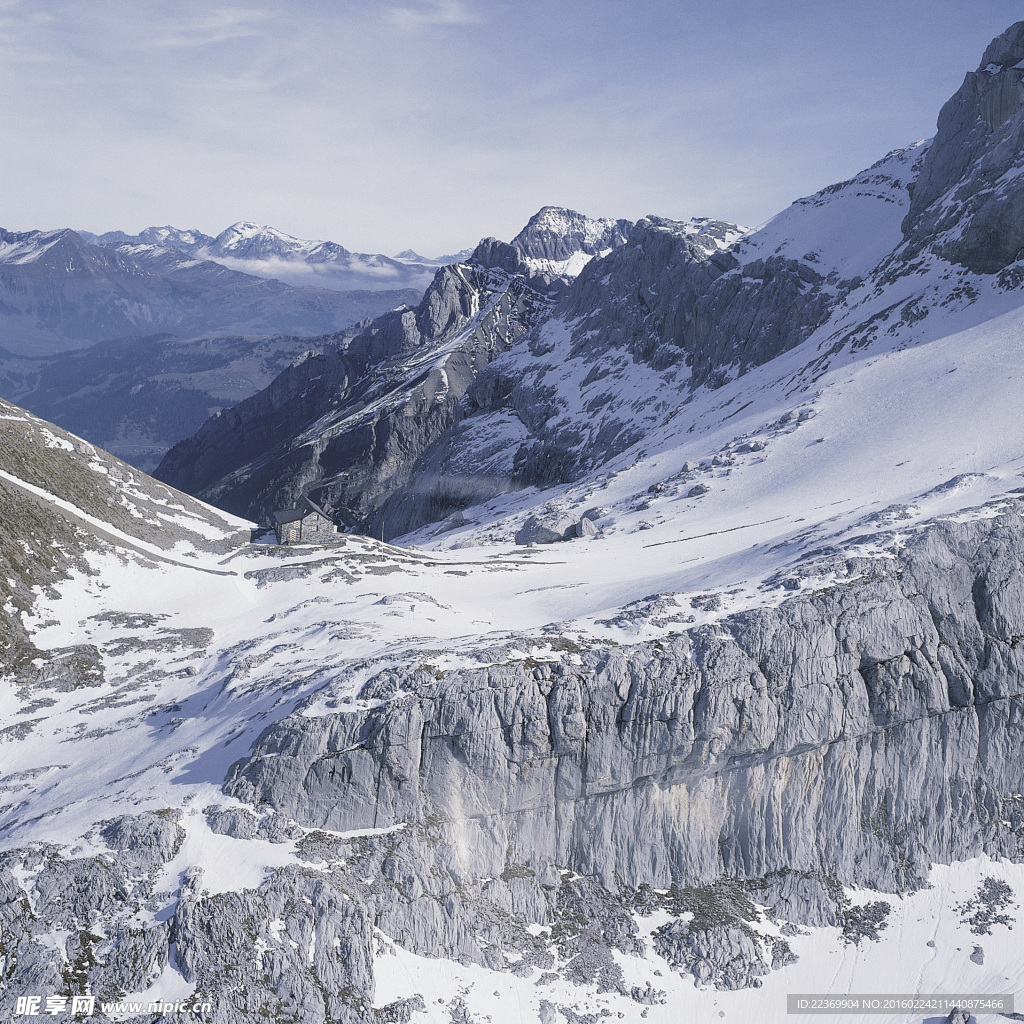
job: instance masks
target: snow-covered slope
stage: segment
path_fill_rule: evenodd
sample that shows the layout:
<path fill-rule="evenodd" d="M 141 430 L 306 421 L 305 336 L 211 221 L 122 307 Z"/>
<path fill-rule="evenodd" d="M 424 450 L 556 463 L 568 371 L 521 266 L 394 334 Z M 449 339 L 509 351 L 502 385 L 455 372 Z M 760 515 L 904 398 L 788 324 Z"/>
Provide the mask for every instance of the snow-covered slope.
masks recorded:
<path fill-rule="evenodd" d="M 903 241 L 901 224 L 909 209 L 907 186 L 915 180 L 928 147 L 927 142 L 919 142 L 904 149 L 894 151 L 851 179 L 831 186 L 811 196 L 798 200 L 756 231 L 747 235 L 737 250 L 742 264 L 783 254 L 804 260 L 826 279 L 834 274 L 834 281 L 865 277 Z"/>

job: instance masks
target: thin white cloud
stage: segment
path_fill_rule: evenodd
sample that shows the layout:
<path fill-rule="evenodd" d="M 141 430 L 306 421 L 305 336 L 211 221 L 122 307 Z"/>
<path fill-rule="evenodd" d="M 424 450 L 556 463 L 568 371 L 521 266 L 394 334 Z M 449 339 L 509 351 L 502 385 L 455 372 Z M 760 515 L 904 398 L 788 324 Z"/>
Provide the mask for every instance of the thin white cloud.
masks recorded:
<path fill-rule="evenodd" d="M 480 23 L 484 19 L 476 8 L 463 0 L 418 0 L 415 6 L 402 6 L 393 8 L 387 15 L 389 21 L 398 27 L 407 30 L 423 28 Z"/>
<path fill-rule="evenodd" d="M 176 22 L 169 22 L 161 33 L 148 41 L 149 46 L 164 49 L 200 47 L 245 38 L 250 38 L 261 34 L 261 22 L 266 21 L 266 12 L 244 8 L 224 8 L 206 12 L 194 11 L 191 18 Z"/>

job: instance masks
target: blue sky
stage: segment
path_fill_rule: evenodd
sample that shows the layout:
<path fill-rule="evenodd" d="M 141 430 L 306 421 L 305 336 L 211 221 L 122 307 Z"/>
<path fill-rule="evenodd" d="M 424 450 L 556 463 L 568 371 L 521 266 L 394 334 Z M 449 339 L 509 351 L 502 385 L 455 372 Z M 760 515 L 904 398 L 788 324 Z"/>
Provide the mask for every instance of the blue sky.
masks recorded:
<path fill-rule="evenodd" d="M 508 239 L 543 204 L 567 205 L 594 216 L 714 216 L 754 225 L 800 196 L 855 173 L 891 149 L 933 134 L 938 109 L 977 64 L 988 41 L 1024 14 L 1024 5 L 1000 0 L 706 0 L 701 4 L 663 0 L 241 0 L 232 4 L 169 0 L 0 0 L 0 225 L 13 230 L 70 226 L 96 231 L 170 223 L 215 233 L 235 220 L 252 219 L 304 237 L 331 238 L 354 250 L 393 252 L 410 246 L 429 255 L 456 250 L 489 234 Z"/>

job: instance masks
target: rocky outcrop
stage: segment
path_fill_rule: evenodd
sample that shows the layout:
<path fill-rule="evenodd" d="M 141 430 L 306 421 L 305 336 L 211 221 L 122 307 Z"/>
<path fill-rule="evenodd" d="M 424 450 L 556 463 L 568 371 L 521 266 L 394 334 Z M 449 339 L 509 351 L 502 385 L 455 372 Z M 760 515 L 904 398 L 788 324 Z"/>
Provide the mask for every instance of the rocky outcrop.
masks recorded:
<path fill-rule="evenodd" d="M 555 314 L 573 324 L 574 350 L 584 358 L 614 349 L 627 351 L 637 360 L 660 370 L 679 364 L 688 366 L 691 386 L 703 385 L 728 366 L 734 375 L 765 362 L 801 342 L 826 319 L 837 300 L 836 289 L 826 287 L 824 276 L 808 263 L 783 254 L 741 261 L 728 245 L 741 231 L 736 225 L 714 221 L 675 222 L 660 218 L 647 218 L 636 225 L 627 244 L 606 259 L 586 266 L 566 303 Z"/>
<path fill-rule="evenodd" d="M 599 531 L 591 519 L 585 518 L 580 519 L 573 515 L 553 513 L 534 515 L 527 518 L 515 536 L 515 542 L 522 545 L 535 544 L 548 544 L 583 537 L 595 536 Z"/>
<path fill-rule="evenodd" d="M 904 224 L 910 256 L 930 245 L 942 257 L 980 274 L 996 273 L 1016 261 L 1024 250 L 1024 190 L 1019 177 L 1024 143 L 1024 22 L 1018 22 L 989 44 L 977 71 L 968 73 L 961 87 L 940 111 L 936 134 L 913 192 L 912 203 Z"/>
<path fill-rule="evenodd" d="M 570 296 L 555 315 L 574 323 L 574 336 L 582 353 L 593 355 L 617 348 L 631 353 L 637 359 L 662 368 L 686 359 L 689 337 L 695 323 L 697 302 L 720 276 L 738 266 L 738 260 L 725 247 L 730 234 L 738 234 L 737 226 L 723 222 L 678 222 L 652 217 L 640 221 L 634 228 L 627 244 L 609 256 L 584 268 Z"/>
<path fill-rule="evenodd" d="M 618 247 L 626 242 L 634 225 L 629 220 L 592 219 L 576 211 L 548 205 L 537 212 L 510 244 L 525 257 L 555 261 L 566 260 L 578 251 L 593 256 Z"/>

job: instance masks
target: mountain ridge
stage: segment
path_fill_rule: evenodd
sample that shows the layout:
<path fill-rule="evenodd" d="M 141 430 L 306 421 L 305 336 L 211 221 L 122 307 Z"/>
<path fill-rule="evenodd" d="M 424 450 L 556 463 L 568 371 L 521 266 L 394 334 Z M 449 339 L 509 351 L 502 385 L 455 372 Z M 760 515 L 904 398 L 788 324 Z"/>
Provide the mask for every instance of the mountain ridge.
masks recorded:
<path fill-rule="evenodd" d="M 285 281 L 292 285 L 316 285 L 337 291 L 366 290 L 423 289 L 444 259 L 393 258 L 380 254 L 356 253 L 333 241 L 300 239 L 270 226 L 240 220 L 213 236 L 191 229 L 183 230 L 169 226 L 147 228 L 135 235 L 114 231 L 97 235 L 83 233 L 84 237 L 97 244 L 116 248 L 152 244 L 178 251 L 195 258 L 213 261 L 234 270 Z"/>

